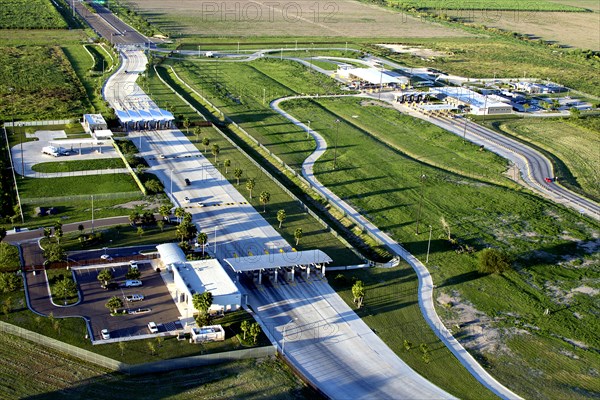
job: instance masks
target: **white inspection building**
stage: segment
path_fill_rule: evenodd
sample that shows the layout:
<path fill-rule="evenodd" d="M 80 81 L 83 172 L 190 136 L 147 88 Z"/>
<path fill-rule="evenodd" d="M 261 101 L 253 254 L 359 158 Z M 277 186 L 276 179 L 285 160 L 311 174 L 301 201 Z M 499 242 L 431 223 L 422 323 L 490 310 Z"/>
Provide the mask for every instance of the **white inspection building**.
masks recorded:
<path fill-rule="evenodd" d="M 238 289 L 218 260 L 214 259 L 194 261 L 188 261 L 183 252 L 176 243 L 169 243 L 156 246 L 162 261 L 168 271 L 172 274 L 176 289 L 173 300 L 180 305 L 185 304 L 185 308 L 193 310 L 192 298 L 194 294 L 209 291 L 213 296 L 213 302 L 210 311 L 214 313 L 221 313 L 236 310 L 241 307 L 241 295 Z"/>
<path fill-rule="evenodd" d="M 459 106 L 465 106 L 469 108 L 471 114 L 479 115 L 508 114 L 512 113 L 512 108 L 510 104 L 506 104 L 502 102 L 496 101 L 489 96 L 485 96 L 463 87 L 441 87 L 430 90 L 430 92 L 435 95 L 442 97 L 448 103 Z"/>

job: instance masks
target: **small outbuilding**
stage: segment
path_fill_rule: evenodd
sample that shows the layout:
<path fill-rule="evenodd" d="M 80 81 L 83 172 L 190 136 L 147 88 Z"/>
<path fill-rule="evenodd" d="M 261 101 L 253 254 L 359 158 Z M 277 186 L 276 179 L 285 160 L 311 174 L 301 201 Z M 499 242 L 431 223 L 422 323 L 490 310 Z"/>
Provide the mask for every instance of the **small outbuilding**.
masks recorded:
<path fill-rule="evenodd" d="M 91 135 L 98 130 L 107 130 L 108 126 L 105 120 L 101 114 L 83 114 L 83 126 L 87 133 Z"/>

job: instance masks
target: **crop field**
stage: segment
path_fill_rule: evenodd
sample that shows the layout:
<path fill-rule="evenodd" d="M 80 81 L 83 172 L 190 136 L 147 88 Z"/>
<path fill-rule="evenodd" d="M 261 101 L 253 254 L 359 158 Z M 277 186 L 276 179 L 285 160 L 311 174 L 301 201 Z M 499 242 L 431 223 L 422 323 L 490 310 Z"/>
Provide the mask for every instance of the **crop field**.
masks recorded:
<path fill-rule="evenodd" d="M 58 11 L 52 4 L 51 0 L 3 0 L 0 10 L 0 29 L 65 29 L 68 25 Z"/>
<path fill-rule="evenodd" d="M 566 364 L 574 363 L 569 355 L 555 356 L 573 347 L 571 340 L 582 345 L 576 349 L 586 354 L 576 363 L 579 372 L 588 367 L 600 369 L 600 357 L 588 348 L 598 347 L 595 297 L 600 291 L 599 281 L 600 275 L 597 237 L 600 226 L 594 222 L 582 220 L 571 212 L 529 194 L 474 181 L 464 176 L 449 174 L 421 164 L 379 143 L 377 130 L 361 130 L 343 121 L 343 134 L 338 137 L 338 169 L 332 170 L 333 151 L 331 147 L 317 163 L 315 170 L 318 179 L 341 197 L 352 204 L 379 227 L 390 234 L 421 260 L 425 259 L 428 231 L 425 227 L 431 226 L 433 237 L 428 267 L 438 288 L 436 295 L 442 313 L 449 325 L 462 327 L 455 331 L 502 382 L 527 397 L 537 398 L 579 396 L 575 387 L 564 388 L 565 377 L 555 372 L 562 358 Z M 478 250 L 491 246 L 502 248 L 510 252 L 516 259 L 516 271 L 497 276 L 480 275 L 476 272 L 477 258 L 451 245 L 440 221 L 442 216 L 448 222 L 453 238 Z M 315 120 L 313 128 L 323 134 L 329 143 L 334 143 L 336 132 L 326 121 L 345 116 L 328 111 L 328 99 L 320 99 L 316 105 L 294 100 L 283 104 L 296 118 Z M 529 388 L 525 380 L 519 381 L 514 369 L 496 367 L 510 355 L 526 371 L 540 371 L 537 388 Z M 536 362 L 539 357 L 525 346 L 510 344 L 527 342 L 530 334 L 534 341 L 552 344 L 553 363 Z M 495 336 L 483 336 L 486 347 L 468 342 L 473 329 L 492 332 Z M 597 390 L 597 384 L 588 380 L 580 382 L 583 390 Z M 420 235 L 415 235 L 419 205 L 422 205 Z M 540 317 L 545 308 L 554 316 L 546 319 Z M 380 280 L 373 276 L 371 288 L 376 289 Z M 471 315 L 460 310 L 467 306 L 475 310 Z M 384 130 L 391 139 L 395 131 Z M 386 319 L 386 315 L 377 314 L 374 318 Z M 453 301 L 443 301 L 448 295 Z"/>
<path fill-rule="evenodd" d="M 331 2 L 316 2 L 308 0 L 277 4 L 265 2 L 242 3 L 231 0 L 214 3 L 208 3 L 197 0 L 184 0 L 166 3 L 160 0 L 129 0 L 124 2 L 162 30 L 177 36 L 187 36 L 191 35 L 220 37 L 278 36 L 371 37 L 425 37 L 464 36 L 469 35 L 463 31 L 424 22 L 408 15 L 388 11 L 371 5 L 353 1 Z"/>
<path fill-rule="evenodd" d="M 564 184 L 598 201 L 600 200 L 600 119 L 595 116 L 578 120 L 546 119 L 537 120 L 525 119 L 490 122 L 491 126 L 497 130 L 512 135 L 541 147 L 555 156 L 561 161 L 557 169 L 557 175 L 564 178 Z"/>
<path fill-rule="evenodd" d="M 82 114 L 86 107 L 87 102 L 84 89 L 60 47 L 19 46 L 21 47 L 0 47 L 0 113 L 0 119 L 9 120 L 14 117 L 15 120 L 32 120 L 55 119 Z"/>
<path fill-rule="evenodd" d="M 210 146 L 217 143 L 220 147 L 219 162 L 219 169 L 229 180 L 232 184 L 237 185 L 237 181 L 233 175 L 233 170 L 238 167 L 244 172 L 240 182 L 239 191 L 257 210 L 262 211 L 266 208 L 262 215 L 268 222 L 277 227 L 276 212 L 280 209 L 286 210 L 287 218 L 281 229 L 277 229 L 289 243 L 295 243 L 294 232 L 296 228 L 303 228 L 303 237 L 297 249 L 312 248 L 319 248 L 325 251 L 334 261 L 335 265 L 347 265 L 359 263 L 360 259 L 349 250 L 336 238 L 328 232 L 275 183 L 254 165 L 251 161 L 228 142 L 217 132 L 211 128 L 201 128 L 201 133 L 199 137 L 193 134 L 193 127 L 187 135 L 200 151 L 205 152 L 204 147 L 201 142 L 206 136 L 210 141 Z M 170 104 L 176 115 L 182 115 L 193 120 L 198 118 L 197 114 L 186 104 L 163 85 L 154 74 L 151 74 L 148 88 L 154 100 L 161 104 Z M 249 193 L 245 188 L 245 182 L 250 176 L 256 180 L 256 187 L 253 193 L 253 198 L 249 199 Z M 259 201 L 259 193 L 266 190 L 272 196 L 269 203 L 265 208 Z M 223 163 L 227 159 L 231 160 L 231 165 L 226 173 Z M 209 155 L 209 160 L 214 160 Z M 163 71 L 160 67 L 158 71 Z"/>
<path fill-rule="evenodd" d="M 551 41 L 570 46 L 600 51 L 600 38 L 599 11 L 582 13 L 564 12 L 550 12 L 522 10 L 518 12 L 512 11 L 462 10 L 445 12 L 449 16 L 455 18 L 462 22 L 488 26 L 525 34 L 535 38 L 540 38 L 547 41 Z"/>
<path fill-rule="evenodd" d="M 424 66 L 438 69 L 447 73 L 473 78 L 518 78 L 524 76 L 528 78 L 549 79 L 553 81 L 595 96 L 600 96 L 600 76 L 598 72 L 598 62 L 587 58 L 579 50 L 553 49 L 529 44 L 514 40 L 490 37 L 481 37 L 476 39 L 466 38 L 451 39 L 441 38 L 435 40 L 406 38 L 401 43 L 409 45 L 416 45 L 446 53 L 445 57 L 438 57 L 430 62 L 424 62 L 420 57 L 416 57 L 406 54 L 392 53 L 388 57 L 410 67 L 420 67 Z M 368 49 L 375 52 L 381 52 L 380 48 L 373 46 Z"/>
<path fill-rule="evenodd" d="M 486 0 L 469 0 L 465 2 L 459 2 L 444 0 L 395 0 L 392 2 L 398 4 L 399 7 L 409 9 L 413 8 L 420 10 L 505 10 L 528 11 L 585 11 L 585 9 L 570 5 L 546 0 L 536 0 L 535 2 L 525 3 L 519 0 L 498 0 L 494 1 Z"/>
<path fill-rule="evenodd" d="M 317 394 L 306 388 L 283 363 L 274 359 L 241 361 L 166 373 L 132 376 L 111 372 L 61 353 L 4 333 L 0 333 L 0 355 L 3 362 L 0 368 L 0 376 L 2 380 L 0 387 L 0 396 L 4 399 L 32 398 L 41 399 L 50 399 L 61 397 L 72 399 L 104 399 L 109 392 L 112 399 L 151 398 L 169 398 L 173 399 L 198 398 L 254 398 L 261 397 L 285 399 L 319 398 Z"/>

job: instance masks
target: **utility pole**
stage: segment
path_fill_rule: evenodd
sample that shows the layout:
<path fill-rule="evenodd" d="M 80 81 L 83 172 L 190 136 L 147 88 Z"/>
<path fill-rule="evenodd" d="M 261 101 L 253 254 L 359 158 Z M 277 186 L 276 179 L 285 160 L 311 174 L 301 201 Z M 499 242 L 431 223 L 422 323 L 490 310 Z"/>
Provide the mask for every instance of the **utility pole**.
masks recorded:
<path fill-rule="evenodd" d="M 336 169 L 337 153 L 337 143 L 339 130 L 339 126 L 340 120 L 336 118 L 335 123 L 336 127 L 336 131 L 334 143 L 334 160 L 333 167 L 334 171 Z"/>

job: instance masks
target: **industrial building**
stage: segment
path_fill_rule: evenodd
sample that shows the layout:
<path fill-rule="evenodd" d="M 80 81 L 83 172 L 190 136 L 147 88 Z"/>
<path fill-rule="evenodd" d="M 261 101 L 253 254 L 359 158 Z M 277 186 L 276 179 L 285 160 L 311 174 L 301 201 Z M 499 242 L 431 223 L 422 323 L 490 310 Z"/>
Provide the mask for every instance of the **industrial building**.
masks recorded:
<path fill-rule="evenodd" d="M 440 99 L 446 102 L 463 108 L 467 108 L 469 113 L 476 115 L 486 115 L 509 114 L 512 112 L 512 108 L 510 104 L 497 101 L 466 88 L 458 87 L 442 87 L 431 90 L 430 93 Z"/>
<path fill-rule="evenodd" d="M 176 289 L 173 294 L 175 303 L 188 309 L 193 310 L 192 296 L 197 293 L 211 292 L 213 297 L 213 303 L 209 311 L 213 313 L 222 313 L 239 309 L 241 305 L 241 295 L 237 287 L 217 259 L 213 259 L 194 261 L 188 261 L 184 253 L 176 243 L 169 243 L 156 246 L 161 260 L 167 271 L 172 275 Z"/>
<path fill-rule="evenodd" d="M 393 71 L 383 69 L 369 68 L 340 68 L 337 72 L 338 76 L 351 81 L 359 83 L 359 88 L 394 87 L 392 88 L 405 87 L 409 84 L 409 78 Z"/>

